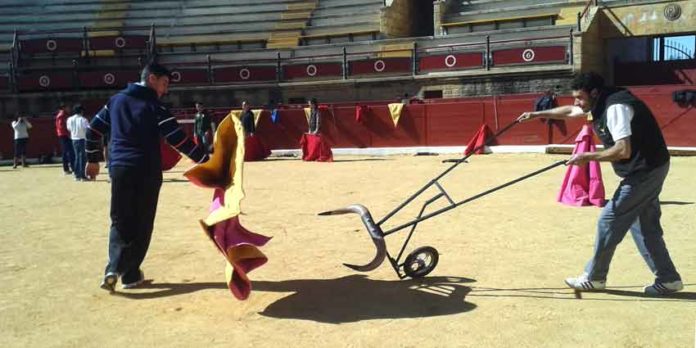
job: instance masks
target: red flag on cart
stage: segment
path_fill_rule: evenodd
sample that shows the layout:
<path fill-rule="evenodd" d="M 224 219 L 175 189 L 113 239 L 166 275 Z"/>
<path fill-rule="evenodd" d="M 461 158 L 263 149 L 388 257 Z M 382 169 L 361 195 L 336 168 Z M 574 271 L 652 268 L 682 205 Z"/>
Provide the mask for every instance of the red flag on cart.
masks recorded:
<path fill-rule="evenodd" d="M 469 142 L 465 150 L 464 155 L 468 155 L 472 153 L 475 149 L 480 148 L 476 152 L 476 154 L 485 154 L 485 149 L 483 146 L 486 142 L 493 134 L 489 127 L 484 123 L 474 136 Z"/>

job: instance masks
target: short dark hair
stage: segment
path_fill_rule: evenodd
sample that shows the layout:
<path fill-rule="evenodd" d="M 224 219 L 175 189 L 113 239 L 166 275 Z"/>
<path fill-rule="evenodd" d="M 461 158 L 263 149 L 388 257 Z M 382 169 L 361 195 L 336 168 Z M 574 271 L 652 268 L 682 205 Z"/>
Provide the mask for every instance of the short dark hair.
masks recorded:
<path fill-rule="evenodd" d="M 161 65 L 155 62 L 151 62 L 144 67 L 141 73 L 141 81 L 146 81 L 149 75 L 152 74 L 158 77 L 166 76 L 171 78 L 171 73 L 168 69 Z"/>
<path fill-rule="evenodd" d="M 310 102 L 310 104 L 317 106 L 318 104 L 318 100 L 316 99 L 318 98 L 312 97 L 309 102 Z"/>
<path fill-rule="evenodd" d="M 576 75 L 571 83 L 571 89 L 575 91 L 583 90 L 589 93 L 590 92 L 595 89 L 602 89 L 604 86 L 604 79 L 598 74 L 594 72 L 587 72 L 585 73 L 580 73 Z"/>
<path fill-rule="evenodd" d="M 61 109 L 66 107 L 66 103 L 64 101 L 60 101 L 59 104 L 59 108 Z"/>
<path fill-rule="evenodd" d="M 73 113 L 76 114 L 81 114 L 85 111 L 84 110 L 82 105 L 78 103 L 73 106 Z"/>

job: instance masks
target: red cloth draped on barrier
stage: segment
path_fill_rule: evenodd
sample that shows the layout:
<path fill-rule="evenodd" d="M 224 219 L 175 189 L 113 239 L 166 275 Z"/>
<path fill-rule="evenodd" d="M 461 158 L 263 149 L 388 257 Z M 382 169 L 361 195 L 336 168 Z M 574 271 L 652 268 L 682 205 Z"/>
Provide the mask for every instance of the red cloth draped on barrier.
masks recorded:
<path fill-rule="evenodd" d="M 244 161 L 260 161 L 266 158 L 271 155 L 271 150 L 265 147 L 265 146 L 256 135 L 250 135 L 245 138 L 245 150 Z"/>
<path fill-rule="evenodd" d="M 333 157 L 331 149 L 327 142 L 319 135 L 309 134 L 305 133 L 300 140 L 300 144 L 302 149 L 302 159 L 306 161 L 333 162 Z"/>

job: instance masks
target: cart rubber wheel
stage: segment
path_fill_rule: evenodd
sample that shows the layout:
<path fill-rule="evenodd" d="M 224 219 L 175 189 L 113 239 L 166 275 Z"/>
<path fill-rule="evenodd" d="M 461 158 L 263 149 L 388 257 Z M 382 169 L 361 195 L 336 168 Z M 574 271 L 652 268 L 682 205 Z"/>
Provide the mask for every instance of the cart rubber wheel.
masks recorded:
<path fill-rule="evenodd" d="M 437 265 L 439 258 L 439 254 L 435 248 L 428 246 L 424 246 L 416 249 L 407 256 L 403 265 L 404 272 L 408 277 L 415 278 L 420 278 L 425 276 L 431 272 Z"/>

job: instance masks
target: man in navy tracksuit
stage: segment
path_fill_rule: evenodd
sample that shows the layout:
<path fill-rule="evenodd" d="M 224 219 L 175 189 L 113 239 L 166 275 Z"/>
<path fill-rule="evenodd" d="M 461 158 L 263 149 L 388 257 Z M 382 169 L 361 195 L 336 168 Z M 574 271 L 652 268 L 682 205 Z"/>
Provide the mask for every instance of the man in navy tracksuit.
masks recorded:
<path fill-rule="evenodd" d="M 160 137 L 164 137 L 167 142 L 196 162 L 207 161 L 207 155 L 189 139 L 179 126 L 175 118 L 159 100 L 168 90 L 170 72 L 160 64 L 152 63 L 144 68 L 141 74 L 141 82 L 128 84 L 127 88 L 114 95 L 93 119 L 87 132 L 86 150 L 88 158 L 85 175 L 92 181 L 98 174 L 103 155 L 101 150 L 102 136 L 110 136 L 109 159 L 109 173 L 111 180 L 111 223 L 109 241 L 108 260 L 101 287 L 113 293 L 119 276 L 125 289 L 135 287 L 143 282 L 144 276 L 140 268 L 149 247 L 162 179 L 160 145 Z"/>

